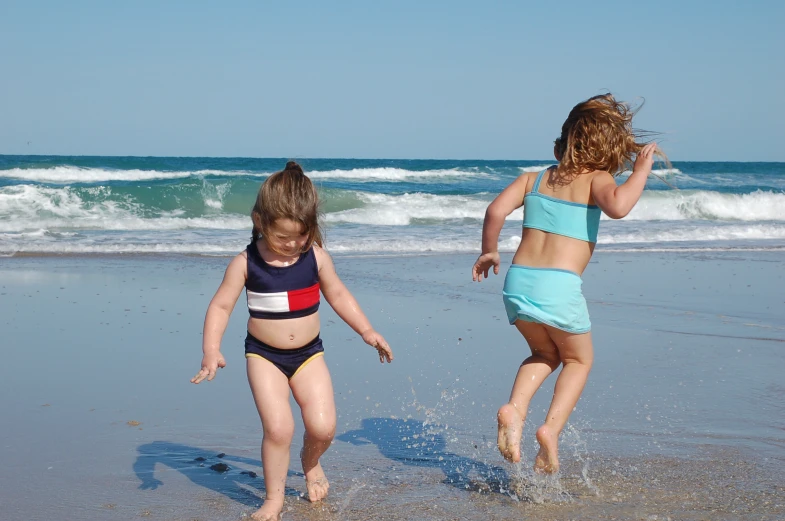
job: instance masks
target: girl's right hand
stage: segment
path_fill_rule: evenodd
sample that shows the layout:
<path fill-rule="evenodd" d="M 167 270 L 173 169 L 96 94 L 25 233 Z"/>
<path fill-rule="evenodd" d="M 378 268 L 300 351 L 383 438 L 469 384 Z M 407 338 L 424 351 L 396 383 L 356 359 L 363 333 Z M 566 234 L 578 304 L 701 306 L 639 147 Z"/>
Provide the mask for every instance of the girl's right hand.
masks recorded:
<path fill-rule="evenodd" d="M 190 381 L 191 383 L 198 384 L 206 378 L 209 382 L 216 376 L 218 368 L 222 368 L 226 366 L 226 362 L 220 351 L 215 351 L 217 352 L 205 353 L 203 357 L 201 369 Z"/>
<path fill-rule="evenodd" d="M 394 357 L 391 348 L 381 334 L 372 329 L 370 329 L 361 335 L 364 342 L 377 350 L 381 364 L 385 362 L 390 363 Z"/>
<path fill-rule="evenodd" d="M 500 257 L 498 252 L 491 252 L 480 255 L 480 256 L 475 263 L 472 269 L 472 280 L 479 282 L 484 278 L 488 278 L 490 268 L 493 267 L 494 274 L 499 275 Z"/>
<path fill-rule="evenodd" d="M 641 149 L 636 158 L 634 165 L 633 172 L 644 172 L 646 176 L 650 173 L 654 162 L 654 155 L 657 150 L 657 143 L 649 143 Z"/>

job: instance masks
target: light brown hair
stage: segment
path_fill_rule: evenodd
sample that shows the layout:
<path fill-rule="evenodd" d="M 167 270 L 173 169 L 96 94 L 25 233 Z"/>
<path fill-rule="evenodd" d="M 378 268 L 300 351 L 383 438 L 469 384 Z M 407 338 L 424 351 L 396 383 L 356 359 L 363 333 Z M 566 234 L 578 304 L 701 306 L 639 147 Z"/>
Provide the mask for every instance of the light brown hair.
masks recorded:
<path fill-rule="evenodd" d="M 636 155 L 645 145 L 645 139 L 656 134 L 632 128 L 632 119 L 640 108 L 634 109 L 626 103 L 617 101 L 610 93 L 593 97 L 576 105 L 571 111 L 563 125 L 560 137 L 555 140 L 555 154 L 560 163 L 557 171 L 560 176 L 573 177 L 580 174 L 597 170 L 606 171 L 615 176 L 632 168 Z M 667 157 L 659 150 L 655 152 L 667 161 Z"/>
<path fill-rule="evenodd" d="M 255 243 L 259 238 L 269 234 L 270 229 L 277 219 L 289 219 L 301 224 L 308 238 L 305 249 L 306 252 L 315 242 L 318 246 L 323 246 L 323 235 L 319 222 L 319 215 L 318 211 L 319 203 L 318 194 L 312 182 L 304 173 L 300 165 L 293 161 L 289 161 L 283 170 L 275 173 L 266 179 L 260 188 L 251 215 L 258 215 L 262 227 L 257 227 L 255 220 L 251 238 Z"/>

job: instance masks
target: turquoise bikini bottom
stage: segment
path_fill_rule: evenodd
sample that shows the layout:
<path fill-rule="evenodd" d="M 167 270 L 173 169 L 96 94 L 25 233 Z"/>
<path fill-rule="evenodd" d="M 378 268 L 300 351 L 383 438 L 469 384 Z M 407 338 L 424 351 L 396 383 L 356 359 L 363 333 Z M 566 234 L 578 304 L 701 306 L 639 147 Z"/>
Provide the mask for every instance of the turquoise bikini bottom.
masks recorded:
<path fill-rule="evenodd" d="M 566 270 L 550 268 L 537 268 L 514 264 L 509 269 L 506 276 L 503 291 L 503 299 L 510 324 L 514 324 L 516 320 L 545 324 L 570 333 L 579 334 L 589 332 L 591 327 L 587 306 L 581 290 L 582 280 L 577 273 Z"/>

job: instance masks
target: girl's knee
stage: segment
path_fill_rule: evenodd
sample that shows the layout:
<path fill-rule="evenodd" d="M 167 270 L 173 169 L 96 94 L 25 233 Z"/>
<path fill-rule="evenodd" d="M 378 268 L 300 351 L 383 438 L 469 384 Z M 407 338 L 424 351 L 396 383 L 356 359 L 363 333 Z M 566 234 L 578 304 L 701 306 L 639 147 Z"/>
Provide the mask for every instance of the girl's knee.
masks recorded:
<path fill-rule="evenodd" d="M 562 362 L 558 352 L 559 351 L 537 351 L 532 353 L 532 359 L 534 359 L 538 362 L 541 362 L 546 364 L 553 370 L 557 369 Z M 524 364 L 527 362 L 525 360 Z"/>
<path fill-rule="evenodd" d="M 550 354 L 550 356 L 545 356 L 543 357 L 546 363 L 550 366 L 552 370 L 555 370 L 561 365 L 562 361 L 557 351 L 554 353 Z"/>
<path fill-rule="evenodd" d="M 325 443 L 330 442 L 334 439 L 335 435 L 336 426 L 335 422 L 320 422 L 315 425 L 308 425 L 306 428 L 307 435 L 310 440 Z"/>
<path fill-rule="evenodd" d="M 269 421 L 263 424 L 264 438 L 277 444 L 290 444 L 294 435 L 295 426 L 293 421 L 280 420 L 278 421 Z"/>

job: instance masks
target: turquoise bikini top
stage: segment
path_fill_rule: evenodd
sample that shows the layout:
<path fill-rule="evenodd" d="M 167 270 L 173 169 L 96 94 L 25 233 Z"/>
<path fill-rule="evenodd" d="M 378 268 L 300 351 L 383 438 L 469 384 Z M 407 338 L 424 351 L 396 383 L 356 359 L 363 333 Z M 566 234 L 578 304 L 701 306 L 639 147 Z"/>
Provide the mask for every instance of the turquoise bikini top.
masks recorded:
<path fill-rule="evenodd" d="M 524 214 L 523 227 L 536 229 L 589 242 L 596 243 L 598 234 L 601 209 L 595 205 L 587 205 L 563 200 L 539 193 L 540 182 L 547 169 L 540 172 L 531 191 L 524 196 Z"/>

